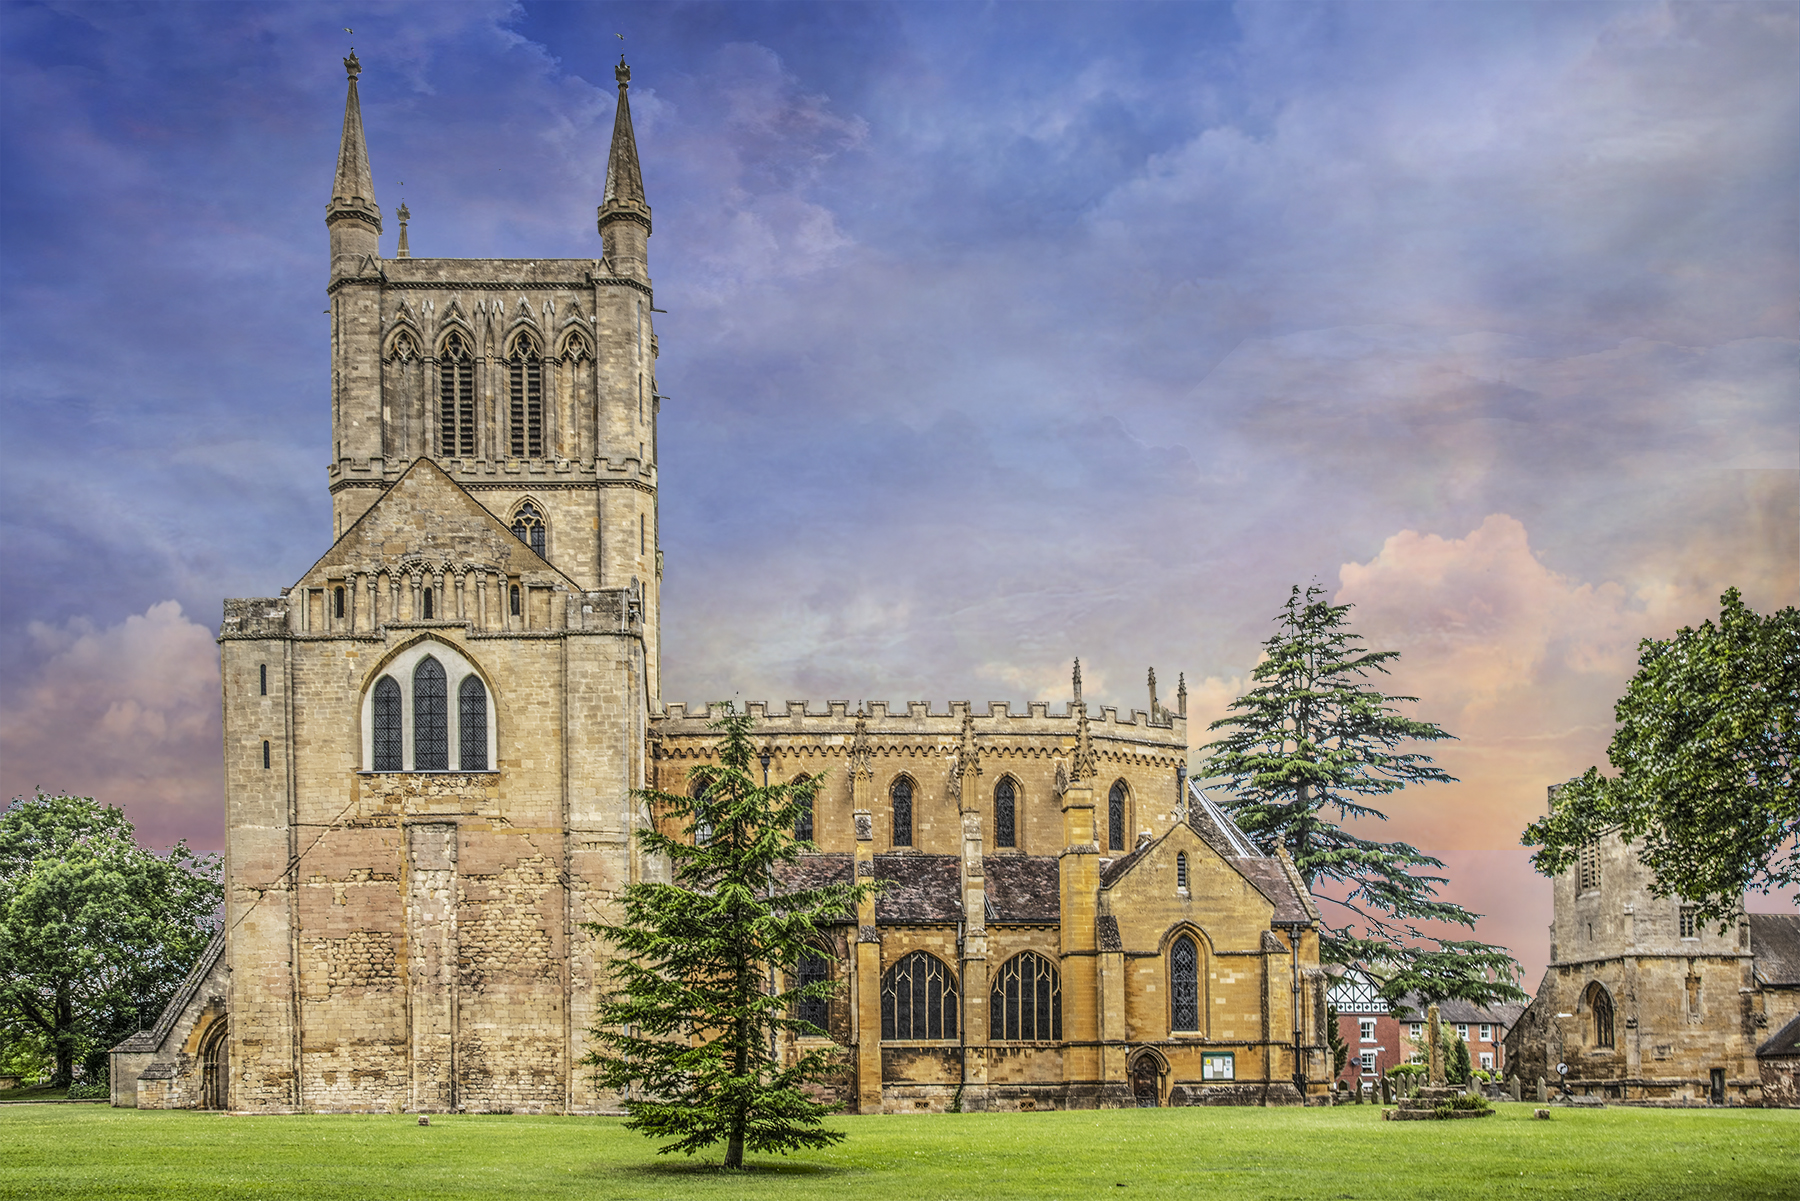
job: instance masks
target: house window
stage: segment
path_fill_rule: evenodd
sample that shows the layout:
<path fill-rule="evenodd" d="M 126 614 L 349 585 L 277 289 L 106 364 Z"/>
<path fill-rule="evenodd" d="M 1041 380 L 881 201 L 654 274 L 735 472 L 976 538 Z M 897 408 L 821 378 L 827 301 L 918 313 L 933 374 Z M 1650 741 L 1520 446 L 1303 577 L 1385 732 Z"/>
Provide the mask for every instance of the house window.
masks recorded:
<path fill-rule="evenodd" d="M 1600 888 L 1600 870 L 1599 845 L 1596 841 L 1587 844 L 1580 849 L 1578 861 L 1579 891 L 1585 891 Z"/>
<path fill-rule="evenodd" d="M 459 703 L 458 723 L 460 755 L 460 771 L 487 771 L 487 692 L 480 678 L 472 674 L 465 677 L 458 689 Z"/>
<path fill-rule="evenodd" d="M 259 694 L 264 696 L 268 695 L 268 671 L 266 663 L 259 666 Z"/>
<path fill-rule="evenodd" d="M 437 659 L 427 656 L 415 668 L 413 678 L 414 771 L 448 770 L 448 739 L 446 681 L 444 669 Z"/>
<path fill-rule="evenodd" d="M 1494 1055 L 1490 1052 L 1483 1052 L 1479 1054 L 1479 1065 L 1482 1070 L 1490 1072 L 1494 1070 Z"/>
<path fill-rule="evenodd" d="M 1202 1080 L 1235 1080 L 1235 1054 L 1230 1052 L 1205 1054 L 1202 1059 Z"/>
<path fill-rule="evenodd" d="M 1366 1042 L 1374 1042 L 1376 1037 L 1375 1028 L 1376 1024 L 1373 1019 L 1360 1019 L 1359 1024 L 1359 1041 Z"/>
<path fill-rule="evenodd" d="M 1479 1028 L 1481 1042 L 1492 1042 L 1492 1024 L 1481 1024 Z"/>
<path fill-rule="evenodd" d="M 399 684 L 390 676 L 383 676 L 376 684 L 372 705 L 373 725 L 373 770 L 378 772 L 403 771 L 402 754 L 402 699 Z"/>
<path fill-rule="evenodd" d="M 1698 937 L 1696 907 L 1691 905 L 1681 905 L 1679 915 L 1679 925 L 1680 939 L 1694 939 Z"/>
<path fill-rule="evenodd" d="M 991 992 L 990 1037 L 1010 1041 L 1053 1041 L 1062 1039 L 1062 1029 L 1059 974 L 1052 961 L 1035 953 L 1026 952 L 1011 958 L 999 971 Z"/>
<path fill-rule="evenodd" d="M 808 953 L 800 956 L 796 965 L 797 986 L 803 988 L 822 983 L 829 979 L 828 965 L 825 957 L 816 953 Z M 829 1003 L 828 998 L 803 996 L 799 999 L 796 1009 L 796 1018 L 817 1028 L 819 1034 L 824 1035 L 827 1029 Z"/>
<path fill-rule="evenodd" d="M 814 838 L 814 799 L 810 795 L 802 798 L 801 808 L 795 819 L 794 836 L 796 840 L 811 842 Z M 809 782 L 809 776 L 802 774 L 791 781 L 791 787 L 798 791 Z"/>
<path fill-rule="evenodd" d="M 912 952 L 901 959 L 884 977 L 882 989 L 882 1039 L 887 1040 L 944 1040 L 957 1038 L 957 990 L 953 979 L 942 961 L 925 952 Z"/>
<path fill-rule="evenodd" d="M 995 841 L 997 846 L 1010 848 L 1016 846 L 1016 832 L 1015 783 L 1009 775 L 1001 779 L 996 786 L 994 796 L 994 815 Z"/>
<path fill-rule="evenodd" d="M 1169 961 L 1171 1000 L 1171 1029 L 1178 1031 L 1199 1031 L 1198 947 L 1190 936 L 1183 934 L 1176 939 L 1171 947 Z"/>
<path fill-rule="evenodd" d="M 1372 1050 L 1360 1052 L 1360 1065 L 1362 1074 L 1369 1075 L 1375 1074 L 1376 1068 L 1376 1052 Z"/>
<path fill-rule="evenodd" d="M 891 786 L 892 815 L 892 846 L 911 846 L 913 842 L 913 784 L 909 778 L 903 776 L 896 779 Z"/>
<path fill-rule="evenodd" d="M 520 507 L 513 520 L 511 528 L 516 537 L 527 544 L 540 557 L 544 557 L 546 550 L 546 527 L 541 514 L 534 505 L 528 502 Z"/>
<path fill-rule="evenodd" d="M 1457 1036 L 1460 1041 L 1468 1042 L 1468 1036 L 1469 1026 L 1465 1023 L 1460 1023 L 1455 1026 Z"/>
<path fill-rule="evenodd" d="M 1178 852 L 1176 858 L 1176 882 L 1178 891 L 1183 893 L 1187 892 L 1189 885 L 1189 867 L 1186 852 Z"/>
<path fill-rule="evenodd" d="M 476 452 L 473 362 L 467 343 L 461 334 L 453 331 L 445 340 L 439 359 L 440 389 L 440 454 L 446 457 L 473 458 Z"/>
<path fill-rule="evenodd" d="M 1409 1036 L 1414 1039 L 1419 1039 L 1423 1037 L 1424 1033 L 1424 1024 L 1416 1022 L 1409 1025 Z"/>
<path fill-rule="evenodd" d="M 1108 806 L 1108 843 L 1111 850 L 1122 851 L 1126 849 L 1125 813 L 1127 792 L 1126 786 L 1123 780 L 1118 780 L 1113 785 L 1109 793 Z"/>
<path fill-rule="evenodd" d="M 538 458 L 543 456 L 543 417 L 542 364 L 537 343 L 529 334 L 522 334 L 515 343 L 509 362 L 510 404 L 510 441 L 512 458 Z"/>

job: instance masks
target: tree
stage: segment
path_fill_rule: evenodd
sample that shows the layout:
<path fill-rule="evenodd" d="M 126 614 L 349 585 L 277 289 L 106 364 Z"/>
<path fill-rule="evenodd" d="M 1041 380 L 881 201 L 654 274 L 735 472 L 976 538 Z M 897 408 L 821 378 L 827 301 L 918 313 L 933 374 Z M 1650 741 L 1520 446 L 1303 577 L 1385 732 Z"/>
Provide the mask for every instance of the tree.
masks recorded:
<path fill-rule="evenodd" d="M 52 1084 L 68 1085 L 78 1059 L 93 1077 L 104 1069 L 109 1048 L 160 1012 L 212 935 L 222 899 L 218 856 L 195 856 L 182 841 L 162 856 L 138 846 L 133 826 L 120 809 L 86 798 L 38 793 L 30 798 L 16 798 L 0 818 L 0 1033 L 8 1041 L 34 1033 L 48 1043 L 55 1062 Z"/>
<path fill-rule="evenodd" d="M 649 828 L 638 835 L 642 849 L 669 858 L 674 882 L 633 884 L 624 893 L 620 924 L 589 924 L 586 929 L 609 940 L 619 951 L 612 968 L 616 985 L 600 1006 L 589 1063 L 599 1085 L 625 1094 L 626 1126 L 667 1142 L 658 1151 L 690 1154 L 723 1140 L 726 1168 L 742 1168 L 744 1150 L 781 1152 L 829 1145 L 844 1137 L 820 1124 L 829 1109 L 809 1096 L 804 1086 L 842 1068 L 841 1047 L 808 1049 L 786 1067 L 774 1060 L 773 1045 L 778 1033 L 825 1034 L 794 1014 L 801 999 L 829 999 L 836 987 L 828 980 L 781 987 L 778 980 L 795 981 L 800 958 L 829 955 L 821 927 L 849 912 L 874 889 L 872 884 L 783 889 L 777 869 L 813 847 L 794 838 L 795 820 L 811 806 L 822 779 L 759 787 L 750 773 L 752 719 L 731 713 L 713 726 L 724 734 L 717 766 L 702 766 L 692 773 L 698 799 L 652 790 L 637 793 L 680 838 Z"/>
<path fill-rule="evenodd" d="M 1343 1038 L 1340 1028 L 1339 1014 L 1336 1008 L 1328 1003 L 1326 1026 L 1329 1050 L 1332 1058 L 1333 1069 L 1331 1075 L 1335 1078 L 1342 1075 L 1349 1056 L 1349 1047 Z"/>
<path fill-rule="evenodd" d="M 1540 848 L 1531 860 L 1541 873 L 1552 876 L 1574 863 L 1582 848 L 1616 825 L 1627 842 L 1641 842 L 1640 859 L 1653 871 L 1657 896 L 1679 895 L 1694 902 L 1701 918 L 1723 922 L 1737 915 L 1745 891 L 1800 883 L 1800 791 L 1795 782 L 1800 758 L 1800 612 L 1791 606 L 1764 618 L 1746 606 L 1735 587 L 1722 596 L 1719 623 L 1680 629 L 1672 639 L 1641 641 L 1637 671 L 1615 708 L 1616 729 L 1607 757 L 1618 776 L 1603 777 L 1595 766 L 1559 788 L 1550 813 L 1524 830 L 1522 843 Z"/>
<path fill-rule="evenodd" d="M 1386 673 L 1398 651 L 1368 651 L 1346 622 L 1351 605 L 1330 606 L 1317 585 L 1293 588 L 1252 676 L 1255 685 L 1209 728 L 1229 732 L 1201 749 L 1207 753 L 1198 774 L 1226 781 L 1234 794 L 1224 804 L 1246 834 L 1286 849 L 1308 889 L 1325 886 L 1316 898 L 1343 911 L 1341 923 L 1326 922 L 1321 948 L 1327 961 L 1383 965 L 1381 993 L 1392 1001 L 1411 989 L 1480 1002 L 1524 999 L 1514 983 L 1519 965 L 1502 948 L 1472 940 L 1445 940 L 1427 934 L 1418 923 L 1432 921 L 1472 927 L 1479 916 L 1436 895 L 1446 878 L 1420 869 L 1442 868 L 1442 862 L 1405 843 L 1364 839 L 1341 826 L 1344 821 L 1387 818 L 1369 802 L 1417 783 L 1454 781 L 1426 755 L 1403 746 L 1453 737 L 1435 724 L 1406 718 L 1394 706 L 1418 698 L 1385 695 L 1365 679 L 1372 672 Z"/>

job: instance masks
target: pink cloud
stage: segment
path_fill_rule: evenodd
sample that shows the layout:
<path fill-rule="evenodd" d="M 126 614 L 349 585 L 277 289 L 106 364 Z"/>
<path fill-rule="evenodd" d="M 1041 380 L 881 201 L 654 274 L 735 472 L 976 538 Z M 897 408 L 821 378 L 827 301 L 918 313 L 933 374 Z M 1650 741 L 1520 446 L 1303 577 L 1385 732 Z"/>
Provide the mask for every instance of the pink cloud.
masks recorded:
<path fill-rule="evenodd" d="M 223 842 L 223 795 L 218 660 L 211 630 L 188 619 L 172 599 L 103 629 L 80 617 L 56 627 L 33 622 L 28 631 L 41 656 L 41 667 L 0 701 L 0 796 L 28 795 L 37 789 L 83 795 L 123 807 L 136 825 L 141 840 L 158 847 L 185 837 L 199 848 L 218 848 Z"/>

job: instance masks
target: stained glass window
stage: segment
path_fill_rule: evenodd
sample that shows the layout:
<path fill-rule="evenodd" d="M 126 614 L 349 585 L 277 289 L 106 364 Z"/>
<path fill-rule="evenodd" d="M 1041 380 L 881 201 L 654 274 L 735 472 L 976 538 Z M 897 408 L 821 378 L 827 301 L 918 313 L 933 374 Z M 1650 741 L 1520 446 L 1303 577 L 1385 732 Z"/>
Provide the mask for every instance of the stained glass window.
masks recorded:
<path fill-rule="evenodd" d="M 912 952 L 901 959 L 884 977 L 882 991 L 882 1038 L 889 1040 L 943 1040 L 957 1038 L 957 992 L 955 984 L 943 962 L 924 952 Z"/>
<path fill-rule="evenodd" d="M 1002 1040 L 1061 1040 L 1062 1030 L 1059 973 L 1049 958 L 1027 951 L 1006 962 L 996 976 L 990 999 L 991 1037 Z"/>
<path fill-rule="evenodd" d="M 459 688 L 459 731 L 460 769 L 464 771 L 483 771 L 488 769 L 487 720 L 487 696 L 485 687 L 479 677 L 472 674 L 464 678 Z"/>
<path fill-rule="evenodd" d="M 1016 847 L 1016 786 L 1011 777 L 1003 777 L 996 786 L 994 797 L 994 814 L 995 842 L 998 847 Z"/>
<path fill-rule="evenodd" d="M 909 778 L 903 776 L 896 779 L 891 788 L 891 795 L 893 815 L 893 830 L 892 843 L 896 846 L 911 846 L 913 842 L 913 784 Z"/>
<path fill-rule="evenodd" d="M 1197 1031 L 1199 1027 L 1198 950 L 1192 938 L 1184 934 L 1176 939 L 1170 950 L 1171 1029 L 1181 1031 Z"/>
<path fill-rule="evenodd" d="M 444 669 L 436 659 L 428 656 L 418 663 L 413 678 L 414 771 L 448 770 L 447 704 L 447 685 Z"/>
<path fill-rule="evenodd" d="M 402 719 L 402 696 L 399 684 L 390 676 L 384 676 L 377 682 L 374 692 L 372 708 L 373 740 L 373 771 L 383 772 L 403 770 Z"/>
<path fill-rule="evenodd" d="M 1110 791 L 1108 803 L 1108 845 L 1112 851 L 1122 851 L 1126 849 L 1125 813 L 1127 790 L 1124 781 L 1120 780 L 1115 782 Z"/>

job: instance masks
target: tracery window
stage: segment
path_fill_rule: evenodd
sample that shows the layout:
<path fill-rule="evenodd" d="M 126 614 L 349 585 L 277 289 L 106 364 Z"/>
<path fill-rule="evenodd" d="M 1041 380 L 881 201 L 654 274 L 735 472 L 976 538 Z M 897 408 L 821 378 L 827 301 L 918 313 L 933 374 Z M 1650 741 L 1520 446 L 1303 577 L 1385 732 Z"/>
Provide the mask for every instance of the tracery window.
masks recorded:
<path fill-rule="evenodd" d="M 399 684 L 390 676 L 383 676 L 376 684 L 373 700 L 373 770 L 378 772 L 403 771 L 402 722 L 402 698 Z"/>
<path fill-rule="evenodd" d="M 458 690 L 459 702 L 458 723 L 460 755 L 460 771 L 487 771 L 487 693 L 484 685 L 478 676 L 472 674 L 465 677 Z"/>
<path fill-rule="evenodd" d="M 891 787 L 893 822 L 892 844 L 896 846 L 911 846 L 913 842 L 913 784 L 909 777 L 901 776 L 894 781 Z"/>
<path fill-rule="evenodd" d="M 1189 887 L 1189 866 L 1187 854 L 1183 852 L 1178 852 L 1176 858 L 1176 884 L 1179 891 L 1186 892 Z"/>
<path fill-rule="evenodd" d="M 540 557 L 545 557 L 546 545 L 545 524 L 541 514 L 531 502 L 521 506 L 513 519 L 511 530 L 521 541 L 526 543 Z"/>
<path fill-rule="evenodd" d="M 944 963 L 928 953 L 915 951 L 905 956 L 884 975 L 882 989 L 882 1039 L 887 1040 L 943 1040 L 957 1038 L 957 988 Z"/>
<path fill-rule="evenodd" d="M 1597 982 L 1590 986 L 1589 1002 L 1592 1020 L 1593 1042 L 1594 1047 L 1610 1048 L 1614 1046 L 1614 1010 L 1609 993 Z"/>
<path fill-rule="evenodd" d="M 473 458 L 476 452 L 475 409 L 473 378 L 473 357 L 461 332 L 452 331 L 445 340 L 439 357 L 440 411 L 440 453 L 446 457 Z"/>
<path fill-rule="evenodd" d="M 824 956 L 815 952 L 801 955 L 796 964 L 797 985 L 801 987 L 823 982 L 829 979 L 828 965 Z M 829 1003 L 826 997 L 803 997 L 798 1002 L 796 1009 L 796 1019 L 814 1025 L 822 1035 L 827 1030 Z"/>
<path fill-rule="evenodd" d="M 428 656 L 415 667 L 413 681 L 414 771 L 448 770 L 448 744 L 446 679 L 444 669 L 437 659 Z"/>
<path fill-rule="evenodd" d="M 1192 937 L 1184 934 L 1177 937 L 1171 947 L 1169 959 L 1171 998 L 1171 1029 L 1179 1031 L 1196 1031 L 1200 1030 L 1198 972 L 1199 958 L 1198 949 Z"/>
<path fill-rule="evenodd" d="M 994 796 L 994 814 L 995 842 L 998 847 L 1016 847 L 1016 786 L 1011 776 L 1002 778 L 996 785 Z"/>
<path fill-rule="evenodd" d="M 1113 785 L 1109 793 L 1108 806 L 1108 845 L 1112 851 L 1122 851 L 1126 849 L 1125 817 L 1127 790 L 1124 780 L 1117 780 Z"/>
<path fill-rule="evenodd" d="M 537 341 L 529 334 L 521 334 L 515 342 L 509 360 L 511 453 L 514 458 L 543 456 L 543 413 L 542 362 Z"/>
<path fill-rule="evenodd" d="M 814 802 L 809 798 L 804 803 L 795 821 L 794 836 L 798 841 L 812 841 L 814 837 Z M 809 780 L 808 775 L 802 774 L 794 778 L 790 785 L 796 788 Z"/>
<path fill-rule="evenodd" d="M 996 976 L 990 999 L 990 1036 L 999 1040 L 1052 1041 L 1062 1039 L 1062 1023 L 1059 972 L 1048 958 L 1032 952 L 1024 952 L 1007 961 Z"/>

